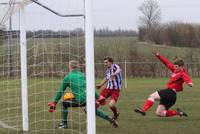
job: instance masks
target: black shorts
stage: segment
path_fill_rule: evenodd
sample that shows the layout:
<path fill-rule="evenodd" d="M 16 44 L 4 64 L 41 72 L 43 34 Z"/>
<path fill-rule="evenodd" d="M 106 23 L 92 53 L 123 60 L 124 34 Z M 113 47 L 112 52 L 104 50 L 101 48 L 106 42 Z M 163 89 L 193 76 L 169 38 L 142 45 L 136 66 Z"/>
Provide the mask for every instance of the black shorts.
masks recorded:
<path fill-rule="evenodd" d="M 158 93 L 161 98 L 160 103 L 160 104 L 165 106 L 166 107 L 166 111 L 167 110 L 175 104 L 176 100 L 176 92 L 171 89 L 161 89 L 163 90 L 159 90 Z"/>
<path fill-rule="evenodd" d="M 63 101 L 63 106 L 67 108 L 68 107 L 82 107 L 86 106 L 86 103 L 82 103 L 78 102 L 74 99 L 70 100 Z"/>

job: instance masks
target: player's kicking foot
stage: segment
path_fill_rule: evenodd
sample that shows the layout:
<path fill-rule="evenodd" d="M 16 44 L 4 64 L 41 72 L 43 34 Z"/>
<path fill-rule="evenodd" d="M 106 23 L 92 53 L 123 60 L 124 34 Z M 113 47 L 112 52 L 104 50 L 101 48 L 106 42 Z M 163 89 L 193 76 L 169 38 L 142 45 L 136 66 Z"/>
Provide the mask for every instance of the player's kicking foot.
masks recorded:
<path fill-rule="evenodd" d="M 183 116 L 188 117 L 188 115 L 183 111 L 179 108 L 178 108 L 176 110 L 179 114 L 181 118 Z"/>
<path fill-rule="evenodd" d="M 112 126 L 116 128 L 118 127 L 118 123 L 115 119 L 111 118 L 109 120 Z"/>
<path fill-rule="evenodd" d="M 137 113 L 139 113 L 144 116 L 146 115 L 145 111 L 139 108 L 133 110 Z"/>
<path fill-rule="evenodd" d="M 68 127 L 68 125 L 63 123 L 62 121 L 56 128 L 59 129 L 67 129 Z"/>
<path fill-rule="evenodd" d="M 119 116 L 119 112 L 117 112 L 117 113 L 113 115 L 112 119 L 113 119 L 117 120 Z"/>

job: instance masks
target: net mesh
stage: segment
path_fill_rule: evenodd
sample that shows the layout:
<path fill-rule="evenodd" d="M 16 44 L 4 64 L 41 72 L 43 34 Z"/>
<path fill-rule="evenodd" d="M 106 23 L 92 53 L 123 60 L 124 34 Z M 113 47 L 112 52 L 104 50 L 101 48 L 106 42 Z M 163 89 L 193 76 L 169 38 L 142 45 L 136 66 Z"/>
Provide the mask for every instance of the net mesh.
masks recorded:
<path fill-rule="evenodd" d="M 61 115 L 61 103 L 57 104 L 56 113 L 48 113 L 48 103 L 53 100 L 54 95 L 65 75 L 69 72 L 68 65 L 69 60 L 78 60 L 81 64 L 80 70 L 85 73 L 85 63 L 84 56 L 85 58 L 84 39 L 84 18 L 61 18 L 46 11 L 38 6 L 31 4 L 30 8 L 26 8 L 27 18 L 26 17 L 27 31 L 27 51 L 28 77 L 29 119 L 29 126 L 30 128 L 29 133 L 53 133 L 51 134 L 68 133 L 78 134 L 86 133 L 86 118 L 82 108 L 69 108 L 68 125 L 69 129 L 65 130 L 59 130 L 55 128 L 60 122 L 62 118 Z M 12 18 L 12 31 L 0 31 L 0 77 L 1 81 L 0 84 L 2 97 L 0 97 L 1 112 L 0 117 L 0 133 L 21 133 L 22 129 L 21 99 L 20 56 L 20 41 L 19 16 L 19 4 L 21 1 L 6 1 L 8 2 L 12 2 L 9 7 L 0 8 L 1 12 L 1 16 L 0 20 L 2 26 L 5 25 L 8 30 L 9 26 L 5 23 L 12 14 L 16 14 Z M 75 2 L 69 0 L 68 2 L 64 1 L 59 4 L 59 6 L 66 8 L 60 11 L 66 13 L 79 12 L 83 10 L 83 4 L 77 4 L 77 2 L 84 2 L 79 0 Z M 24 6 L 31 2 L 23 0 Z M 77 5 L 81 5 L 81 7 L 77 7 Z M 52 1 L 52 3 L 57 1 Z"/>
<path fill-rule="evenodd" d="M 0 119 L 0 125 L 4 131 L 8 132 L 20 130 L 21 126 L 21 107 L 20 86 L 20 79 L 19 81 L 20 74 L 19 76 L 20 70 L 20 63 L 19 58 L 20 60 L 19 53 L 19 37 L 18 33 L 13 33 L 12 36 L 16 38 L 13 38 L 12 46 L 13 54 L 8 56 L 9 47 L 8 49 L 8 46 L 9 38 L 8 38 L 11 33 L 7 32 L 5 32 L 0 35 L 1 39 L 0 50 L 0 77 L 1 81 L 0 84 L 2 97 L 0 99 L 0 104 L 2 105 Z M 11 60 L 7 57 L 12 56 L 12 64 L 11 64 L 7 61 Z"/>
<path fill-rule="evenodd" d="M 20 6 L 25 6 L 31 3 L 31 1 L 29 0 L 1 0 L 0 3 L 0 28 L 4 28 L 5 26 L 6 21 L 14 14 L 19 11 Z"/>

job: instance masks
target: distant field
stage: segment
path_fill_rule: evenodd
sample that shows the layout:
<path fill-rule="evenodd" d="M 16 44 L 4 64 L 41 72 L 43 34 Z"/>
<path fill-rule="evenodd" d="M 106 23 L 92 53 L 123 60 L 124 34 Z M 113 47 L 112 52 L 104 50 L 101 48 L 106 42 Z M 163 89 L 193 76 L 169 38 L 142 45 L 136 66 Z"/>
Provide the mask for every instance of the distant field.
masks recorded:
<path fill-rule="evenodd" d="M 148 76 L 157 76 L 161 74 L 155 73 L 152 75 L 154 63 L 159 62 L 152 54 L 152 50 L 157 50 L 171 61 L 173 61 L 174 56 L 182 57 L 185 61 L 185 63 L 188 63 L 189 73 L 196 77 L 200 75 L 200 48 L 186 48 L 174 47 L 159 45 L 143 42 L 139 42 L 136 37 L 95 37 L 95 63 L 102 63 L 102 61 L 105 56 L 109 56 L 113 57 L 114 61 L 118 63 L 124 68 L 124 62 L 127 61 L 127 75 L 131 77 L 134 76 Z M 60 76 L 62 75 L 61 71 L 67 72 L 66 66 L 66 62 L 70 60 L 79 60 L 84 66 L 85 62 L 85 55 L 84 42 L 83 38 L 80 37 L 74 38 L 27 38 L 27 49 L 28 71 L 28 75 L 31 76 L 50 76 L 54 75 Z M 7 75 L 4 71 L 7 71 L 9 67 L 8 60 L 9 59 L 8 52 L 8 48 L 7 41 L 4 41 L 4 45 L 0 46 L 0 76 Z M 12 68 L 14 75 L 20 75 L 16 73 L 18 73 L 20 69 L 20 52 L 19 41 L 17 45 L 17 41 L 15 38 L 14 43 L 12 50 Z M 101 77 L 103 73 L 103 68 L 102 64 L 96 64 L 96 76 Z M 141 71 L 134 72 L 134 70 L 139 70 Z M 139 63 L 146 63 L 144 65 Z M 159 65 L 158 68 L 162 68 Z"/>
<path fill-rule="evenodd" d="M 200 79 L 194 79 L 194 88 L 189 88 L 185 86 L 184 92 L 178 95 L 178 100 L 176 104 L 173 108 L 180 107 L 188 113 L 189 117 L 187 118 L 173 117 L 175 118 L 160 118 L 155 116 L 155 110 L 157 103 L 148 112 L 146 117 L 143 117 L 134 113 L 133 109 L 139 106 L 141 106 L 148 95 L 157 89 L 164 88 L 164 84 L 166 83 L 167 79 L 158 79 L 137 78 L 133 79 L 128 79 L 128 89 L 123 89 L 118 103 L 118 107 L 120 112 L 119 123 L 119 128 L 112 128 L 110 124 L 101 119 L 97 118 L 97 134 L 199 134 L 200 130 L 200 118 L 199 114 L 200 104 L 199 105 L 200 99 L 199 95 L 200 93 Z M 72 129 L 66 130 L 58 130 L 53 128 L 59 123 L 60 117 L 60 110 L 59 103 L 57 109 L 54 114 L 48 113 L 48 109 L 47 104 L 52 99 L 55 90 L 59 84 L 60 79 L 43 78 L 37 78 L 33 79 L 29 79 L 29 107 L 30 129 L 30 134 L 61 134 L 65 133 L 72 134 L 78 134 L 81 130 L 81 134 L 85 134 L 85 116 L 82 109 L 73 109 L 69 117 L 70 122 L 68 126 Z M 15 128 L 0 128 L 0 134 L 21 134 L 21 113 L 19 85 L 21 83 L 17 80 L 5 80 L 1 79 L 0 84 L 1 90 L 0 105 L 1 103 L 0 116 L 0 120 L 7 125 Z M 106 107 L 102 108 L 105 112 L 111 115 L 110 109 L 109 111 Z"/>
<path fill-rule="evenodd" d="M 113 56 L 115 61 L 125 61 L 123 60 L 132 61 L 154 61 L 151 54 L 152 50 L 157 50 L 169 58 L 173 58 L 174 56 L 178 56 L 184 58 L 188 62 L 200 62 L 200 55 L 199 57 L 200 49 L 198 48 L 174 47 L 143 42 L 139 42 L 136 37 L 95 37 L 94 43 L 95 49 L 95 61 L 100 62 L 104 56 Z M 35 60 L 32 58 L 37 58 L 36 62 L 40 62 L 42 57 L 48 62 L 53 62 L 51 61 L 57 62 L 61 60 L 64 61 L 68 60 L 71 58 L 75 58 L 84 59 L 84 39 L 80 37 L 74 38 L 27 38 L 28 49 L 28 53 L 27 51 L 29 63 L 31 63 Z M 14 38 L 13 53 L 14 57 L 14 63 L 18 59 L 19 53 L 19 42 Z M 0 56 L 7 55 L 7 41 L 4 41 L 4 45 L 0 46 Z M 44 57 L 40 56 L 44 54 Z"/>
<path fill-rule="evenodd" d="M 199 57 L 200 49 L 198 48 L 193 48 L 179 47 L 175 47 L 162 45 L 158 45 L 150 43 L 144 42 L 140 42 L 134 37 L 96 37 L 95 40 L 95 57 L 97 61 L 101 59 L 101 57 L 108 56 L 106 55 L 112 56 L 115 60 L 116 61 L 125 61 L 123 60 L 130 61 L 155 61 L 152 55 L 152 51 L 155 50 L 159 51 L 162 54 L 171 59 L 175 57 L 176 56 L 182 57 L 185 61 L 190 63 L 193 62 L 199 62 L 200 60 L 200 55 Z"/>

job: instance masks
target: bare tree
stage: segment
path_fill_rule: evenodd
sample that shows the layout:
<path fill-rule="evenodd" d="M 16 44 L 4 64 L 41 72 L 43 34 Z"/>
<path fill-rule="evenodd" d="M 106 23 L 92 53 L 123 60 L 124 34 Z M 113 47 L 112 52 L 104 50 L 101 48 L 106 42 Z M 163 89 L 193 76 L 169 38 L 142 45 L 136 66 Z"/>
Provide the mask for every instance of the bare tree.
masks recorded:
<path fill-rule="evenodd" d="M 142 14 L 143 15 L 139 17 L 139 33 L 140 37 L 138 37 L 142 40 L 147 40 L 154 41 L 157 35 L 156 34 L 155 30 L 159 28 L 159 26 L 161 19 L 161 10 L 157 2 L 158 1 L 152 0 L 145 0 L 143 4 L 139 7 L 139 10 Z"/>
<path fill-rule="evenodd" d="M 140 10 L 143 16 L 139 17 L 140 25 L 143 27 L 145 27 L 149 29 L 153 27 L 153 26 L 157 26 L 157 24 L 159 24 L 161 20 L 161 10 L 157 2 L 158 1 L 152 0 L 146 0 L 139 8 L 139 12 Z"/>

